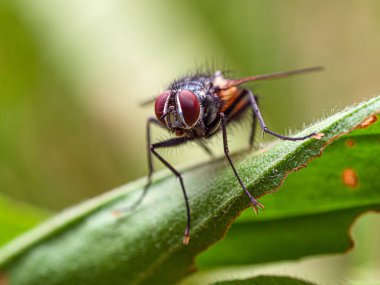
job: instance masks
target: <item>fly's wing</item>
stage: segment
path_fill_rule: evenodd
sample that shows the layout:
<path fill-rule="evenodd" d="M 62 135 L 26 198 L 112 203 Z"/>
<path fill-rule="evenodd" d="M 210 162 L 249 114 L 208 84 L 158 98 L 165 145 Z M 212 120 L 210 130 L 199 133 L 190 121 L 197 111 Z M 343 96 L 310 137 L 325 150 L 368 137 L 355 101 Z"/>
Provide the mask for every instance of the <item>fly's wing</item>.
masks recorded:
<path fill-rule="evenodd" d="M 294 75 L 302 74 L 306 73 L 319 71 L 323 70 L 323 66 L 316 66 L 307 68 L 288 71 L 269 74 L 259 75 L 247 77 L 239 79 L 231 80 L 224 80 L 223 84 L 220 87 L 220 89 L 226 90 L 234 86 L 238 86 L 248 82 L 263 80 L 282 78 Z"/>

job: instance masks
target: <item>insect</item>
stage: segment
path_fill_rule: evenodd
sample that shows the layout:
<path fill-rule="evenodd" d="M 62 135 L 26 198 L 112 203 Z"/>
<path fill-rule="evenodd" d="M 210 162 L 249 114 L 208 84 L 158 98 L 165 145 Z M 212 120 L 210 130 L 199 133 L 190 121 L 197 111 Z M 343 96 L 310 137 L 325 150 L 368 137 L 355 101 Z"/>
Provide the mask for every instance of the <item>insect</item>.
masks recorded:
<path fill-rule="evenodd" d="M 148 117 L 146 129 L 147 133 L 148 181 L 140 197 L 132 208 L 138 205 L 144 198 L 151 184 L 154 170 L 152 159 L 152 154 L 162 163 L 179 179 L 186 206 L 187 222 L 183 238 L 183 244 L 189 244 L 191 220 L 189 201 L 184 182 L 180 173 L 164 158 L 156 151 L 159 149 L 182 145 L 190 141 L 195 141 L 208 153 L 212 154 L 206 144 L 207 139 L 221 131 L 223 140 L 224 153 L 240 185 L 250 200 L 253 210 L 258 213 L 259 208 L 264 209 L 263 205 L 252 196 L 241 179 L 229 155 L 227 125 L 238 120 L 245 111 L 252 109 L 252 122 L 248 145 L 252 146 L 257 122 L 258 121 L 263 131 L 283 140 L 296 141 L 302 140 L 312 137 L 319 138 L 315 132 L 303 137 L 289 137 L 271 131 L 266 125 L 260 111 L 257 96 L 249 89 L 240 86 L 247 82 L 286 77 L 292 75 L 322 70 L 322 66 L 302 69 L 264 75 L 252 76 L 239 79 L 229 79 L 224 77 L 222 72 L 218 71 L 213 74 L 200 74 L 192 76 L 187 76 L 174 81 L 166 90 L 153 100 L 146 101 L 143 105 L 155 102 L 154 109 L 156 117 Z M 174 135 L 174 137 L 164 141 L 152 143 L 151 138 L 151 128 L 152 124 L 166 129 Z"/>

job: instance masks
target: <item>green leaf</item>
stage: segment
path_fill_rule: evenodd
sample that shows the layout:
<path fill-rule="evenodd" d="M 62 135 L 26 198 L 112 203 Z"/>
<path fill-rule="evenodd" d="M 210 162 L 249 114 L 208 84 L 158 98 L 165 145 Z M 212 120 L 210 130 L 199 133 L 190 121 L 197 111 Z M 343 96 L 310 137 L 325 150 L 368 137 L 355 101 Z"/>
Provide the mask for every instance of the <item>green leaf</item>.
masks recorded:
<path fill-rule="evenodd" d="M 241 280 L 236 280 L 224 281 L 212 283 L 209 285 L 263 285 L 261 284 L 270 285 L 312 285 L 316 283 L 311 283 L 306 281 L 294 278 L 282 276 L 258 276 L 253 278 Z"/>
<path fill-rule="evenodd" d="M 355 219 L 362 213 L 369 210 L 380 210 L 380 199 L 379 182 L 380 157 L 375 155 L 380 153 L 380 123 L 375 123 L 369 128 L 356 130 L 332 143 L 324 152 L 320 158 L 309 164 L 307 168 L 290 176 L 285 182 L 281 190 L 274 195 L 267 196 L 261 200 L 268 207 L 264 216 L 256 217 L 247 212 L 242 215 L 232 226 L 225 239 L 198 257 L 198 265 L 205 267 L 224 265 L 249 264 L 299 258 L 305 256 L 315 254 L 342 252 L 349 249 L 353 243 L 347 233 L 348 229 Z"/>
<path fill-rule="evenodd" d="M 0 229 L 1 227 L 0 236 L 0 247 L 12 239 L 24 232 L 32 228 L 47 218 L 50 214 L 48 211 L 17 201 L 0 194 Z"/>
<path fill-rule="evenodd" d="M 183 171 L 192 210 L 192 239 L 187 247 L 181 243 L 186 218 L 183 199 L 178 182 L 167 172 L 163 172 L 156 178 L 148 196 L 140 207 L 120 218 L 113 216 L 112 211 L 133 203 L 142 191 L 144 180 L 138 181 L 72 208 L 6 246 L 0 253 L 0 265 L 10 284 L 40 284 L 41 280 L 48 284 L 170 284 L 189 274 L 194 268 L 193 260 L 196 255 L 223 237 L 228 228 L 242 210 L 250 206 L 249 202 L 230 169 L 225 167 L 224 161 L 222 159 L 189 168 Z M 244 153 L 245 158 L 237 164 L 238 171 L 254 196 L 259 197 L 272 192 L 279 187 L 286 176 L 320 155 L 321 150 L 335 139 L 347 133 L 371 115 L 380 112 L 380 96 L 364 103 L 332 116 L 303 131 L 301 135 L 315 131 L 326 134 L 321 140 L 311 139 L 300 142 L 279 142 L 266 150 L 250 154 Z M 290 209 L 295 207 L 295 200 L 283 204 Z M 259 217 L 265 219 L 268 211 Z M 321 213 L 327 210 L 319 207 Z M 236 155 L 234 161 L 239 161 Z"/>

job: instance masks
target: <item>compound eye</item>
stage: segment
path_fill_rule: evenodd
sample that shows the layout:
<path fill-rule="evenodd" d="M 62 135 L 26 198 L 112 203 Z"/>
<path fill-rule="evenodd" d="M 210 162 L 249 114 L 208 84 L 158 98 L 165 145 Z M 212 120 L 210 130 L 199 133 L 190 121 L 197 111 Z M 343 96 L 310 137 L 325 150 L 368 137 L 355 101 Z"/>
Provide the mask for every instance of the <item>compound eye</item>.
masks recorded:
<path fill-rule="evenodd" d="M 164 110 L 166 101 L 170 94 L 170 91 L 168 90 L 164 92 L 157 97 L 155 103 L 155 113 L 157 118 L 161 123 L 165 124 L 165 123 L 164 119 L 160 119 L 164 114 Z"/>
<path fill-rule="evenodd" d="M 179 93 L 178 97 L 182 112 L 185 123 L 190 127 L 194 125 L 198 120 L 200 115 L 200 104 L 198 99 L 194 93 L 188 90 L 181 90 Z"/>

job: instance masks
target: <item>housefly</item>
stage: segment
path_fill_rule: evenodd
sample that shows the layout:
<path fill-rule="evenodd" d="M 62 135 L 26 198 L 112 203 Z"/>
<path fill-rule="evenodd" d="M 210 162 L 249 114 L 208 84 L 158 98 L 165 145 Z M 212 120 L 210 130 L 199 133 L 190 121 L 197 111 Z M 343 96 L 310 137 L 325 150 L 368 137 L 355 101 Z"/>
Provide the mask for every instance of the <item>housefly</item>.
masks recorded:
<path fill-rule="evenodd" d="M 272 79 L 321 70 L 322 66 L 309 68 L 263 75 L 252 76 L 238 79 L 225 78 L 222 72 L 218 71 L 212 74 L 200 74 L 184 77 L 174 81 L 157 97 L 142 104 L 154 103 L 155 117 L 149 117 L 146 125 L 147 137 L 148 177 L 148 181 L 139 199 L 130 209 L 138 205 L 144 198 L 152 182 L 153 169 L 152 154 L 172 172 L 179 179 L 186 206 L 187 222 L 183 238 L 183 243 L 188 244 L 190 237 L 190 231 L 191 219 L 189 201 L 184 182 L 180 173 L 164 158 L 157 151 L 158 149 L 178 146 L 194 140 L 209 153 L 211 153 L 205 142 L 218 132 L 222 132 L 224 153 L 240 185 L 251 202 L 253 210 L 258 213 L 259 208 L 264 209 L 263 205 L 252 196 L 241 179 L 229 155 L 227 128 L 228 124 L 238 120 L 245 111 L 252 109 L 252 123 L 249 138 L 249 145 L 253 146 L 254 135 L 257 121 L 264 132 L 283 140 L 295 141 L 304 140 L 311 137 L 319 138 L 315 132 L 302 137 L 291 137 L 282 135 L 272 131 L 266 125 L 260 111 L 257 96 L 249 89 L 241 87 L 244 83 L 261 80 Z M 151 128 L 152 124 L 167 129 L 174 137 L 164 141 L 152 143 L 151 138 Z"/>

